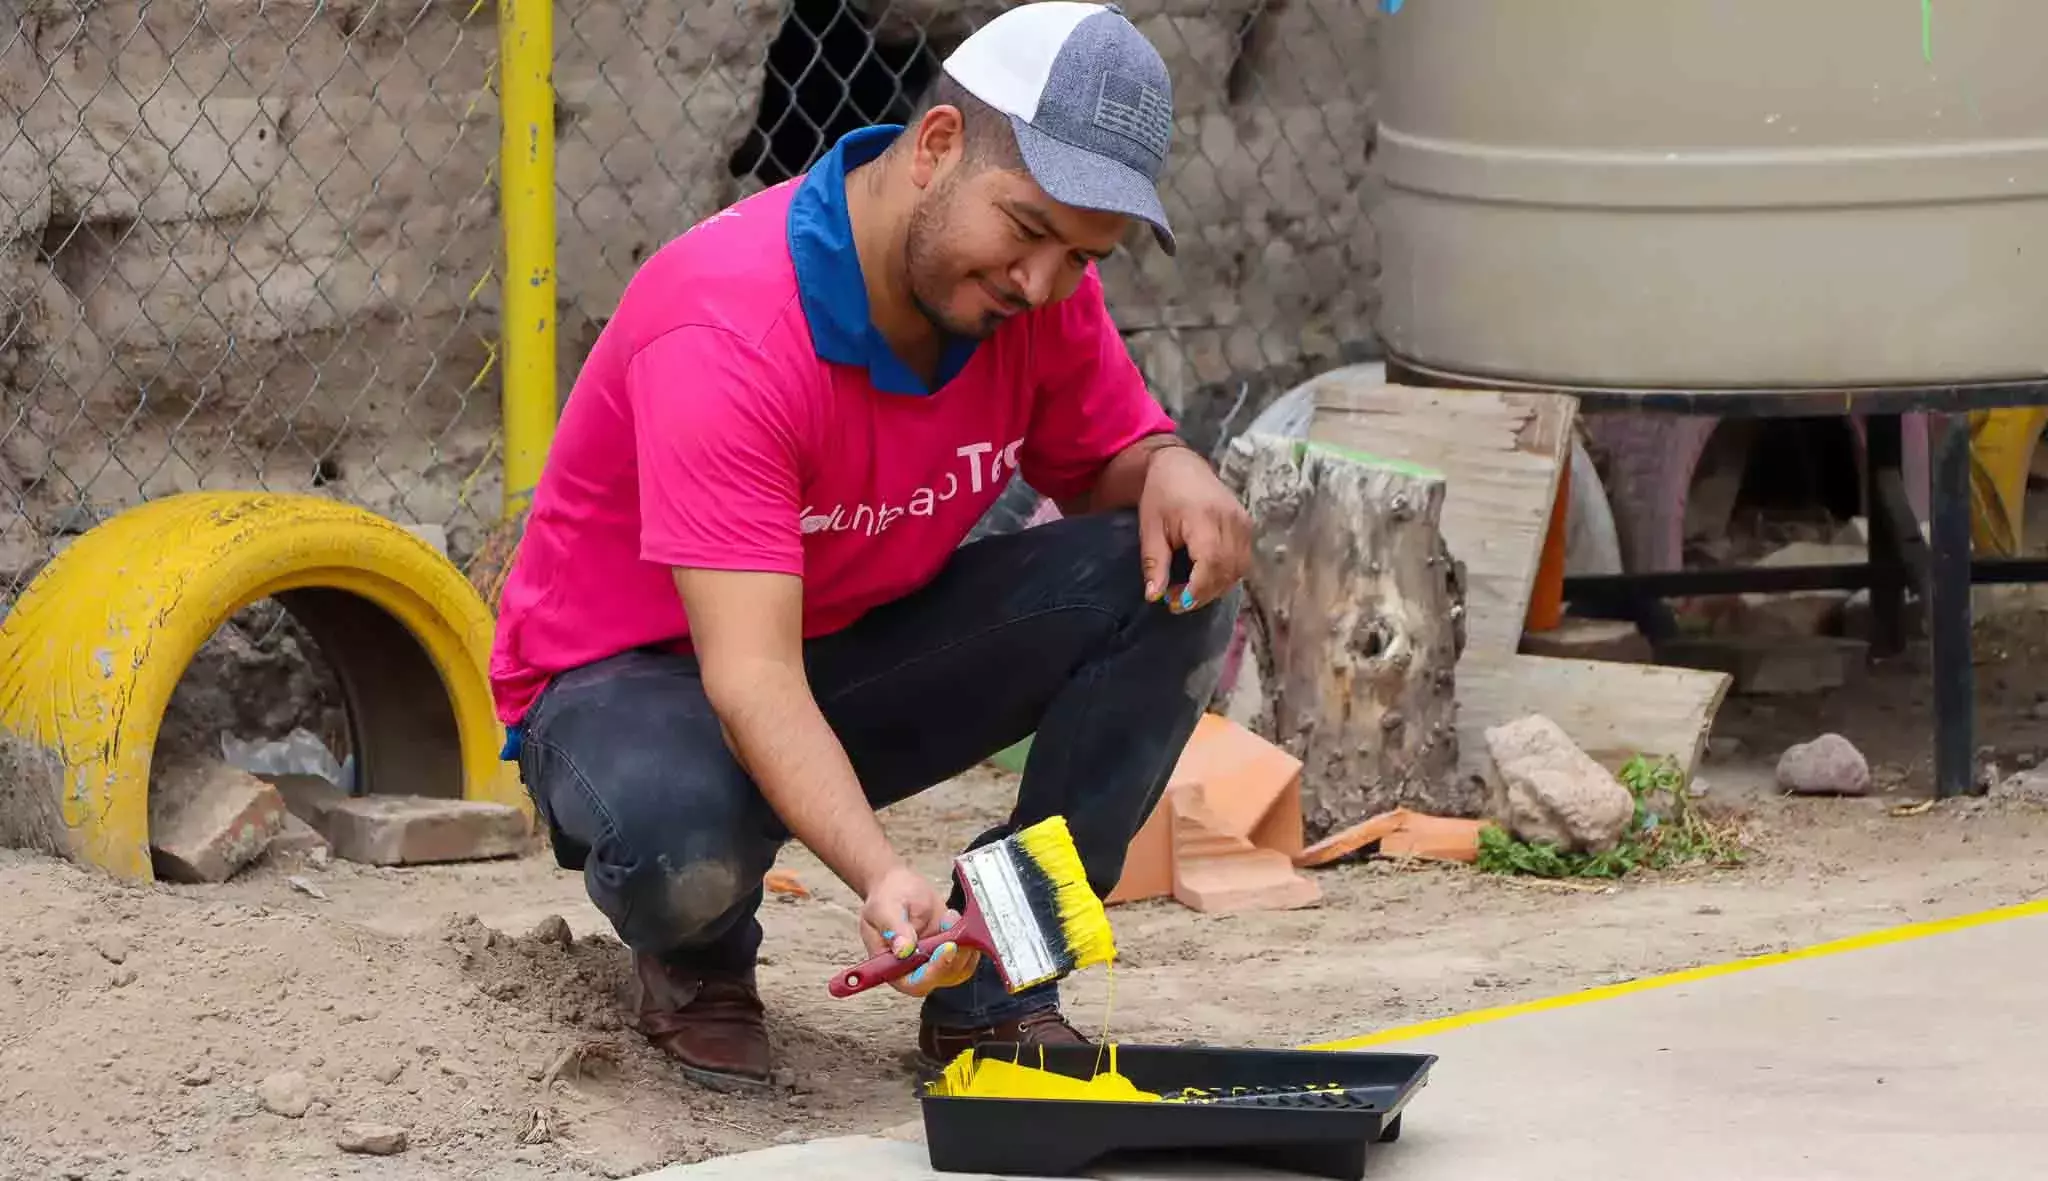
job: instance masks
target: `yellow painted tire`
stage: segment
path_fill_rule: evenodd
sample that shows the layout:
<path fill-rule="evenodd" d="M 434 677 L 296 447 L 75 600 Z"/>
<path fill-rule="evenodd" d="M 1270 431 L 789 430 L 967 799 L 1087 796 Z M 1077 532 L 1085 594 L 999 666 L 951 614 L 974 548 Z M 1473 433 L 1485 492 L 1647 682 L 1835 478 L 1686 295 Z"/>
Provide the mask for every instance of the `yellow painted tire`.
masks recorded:
<path fill-rule="evenodd" d="M 470 584 L 446 558 L 411 532 L 366 510 L 311 495 L 203 491 L 157 499 L 121 513 L 81 536 L 42 570 L 0 625 L 0 726 L 62 779 L 47 844 L 125 880 L 149 881 L 148 791 L 152 756 L 164 710 L 195 652 L 232 614 L 254 601 L 273 596 L 311 633 L 342 688 L 349 714 L 358 775 L 369 792 L 465 797 L 509 803 L 532 815 L 514 768 L 499 759 L 501 740 L 487 680 L 493 616 Z"/>
<path fill-rule="evenodd" d="M 2017 556 L 2023 546 L 2026 488 L 2032 457 L 2048 420 L 2048 407 L 2018 407 L 1973 412 L 1970 416 L 1972 464 L 1972 525 L 1974 548 L 1980 555 Z"/>

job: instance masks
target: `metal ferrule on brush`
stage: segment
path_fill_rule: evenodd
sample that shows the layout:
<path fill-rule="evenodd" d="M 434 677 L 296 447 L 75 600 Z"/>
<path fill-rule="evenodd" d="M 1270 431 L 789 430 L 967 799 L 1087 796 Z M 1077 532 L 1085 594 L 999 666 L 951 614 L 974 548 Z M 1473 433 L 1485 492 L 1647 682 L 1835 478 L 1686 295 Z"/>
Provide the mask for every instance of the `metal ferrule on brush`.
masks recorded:
<path fill-rule="evenodd" d="M 1025 960 L 1002 959 L 1010 968 L 1005 980 L 1012 992 L 1115 957 L 1114 937 L 1102 903 L 1093 890 L 1065 819 L 1057 815 L 1027 827 L 1008 839 L 975 853 L 989 853 L 987 876 L 1003 882 L 1006 909 L 1014 904 L 1020 943 L 1028 941 Z M 992 916 L 988 923 L 994 940 L 1000 940 L 999 928 Z M 985 914 L 990 903 L 984 897 Z"/>
<path fill-rule="evenodd" d="M 971 851 L 958 859 L 957 866 L 966 888 L 979 904 L 997 954 L 995 959 L 1008 991 L 1014 992 L 1054 978 L 1063 971 L 1032 903 L 1031 892 L 1006 841 Z"/>

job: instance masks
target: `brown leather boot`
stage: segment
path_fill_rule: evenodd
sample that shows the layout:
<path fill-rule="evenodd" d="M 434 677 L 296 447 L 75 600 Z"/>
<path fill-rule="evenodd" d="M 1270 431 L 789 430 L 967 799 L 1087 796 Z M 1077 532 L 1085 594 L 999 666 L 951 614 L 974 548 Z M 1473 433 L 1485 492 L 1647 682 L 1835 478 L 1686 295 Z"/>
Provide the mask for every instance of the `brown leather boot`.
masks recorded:
<path fill-rule="evenodd" d="M 958 1027 L 939 1025 L 927 1019 L 921 1024 L 919 1043 L 920 1062 L 926 1073 L 940 1072 L 963 1051 L 991 1044 L 1034 1046 L 1090 1045 L 1089 1040 L 1067 1021 L 1056 1006 L 1027 1013 L 1013 1020 L 990 1026 Z"/>
<path fill-rule="evenodd" d="M 771 1057 L 764 1012 L 752 974 L 699 973 L 664 964 L 656 958 L 635 953 L 632 957 L 635 971 L 635 1005 L 638 1028 L 657 1047 L 678 1063 L 682 1073 L 693 1081 L 718 1091 L 765 1088 L 771 1084 Z"/>

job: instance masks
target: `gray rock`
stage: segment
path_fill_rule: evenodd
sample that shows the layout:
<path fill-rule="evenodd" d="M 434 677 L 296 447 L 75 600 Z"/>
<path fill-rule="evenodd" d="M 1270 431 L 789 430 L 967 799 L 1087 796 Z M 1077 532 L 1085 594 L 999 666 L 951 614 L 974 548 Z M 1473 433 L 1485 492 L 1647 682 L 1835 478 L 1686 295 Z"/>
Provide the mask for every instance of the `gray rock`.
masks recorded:
<path fill-rule="evenodd" d="M 2048 770 L 2029 769 L 2000 780 L 1991 788 L 1990 795 L 1992 799 L 2023 802 L 2038 805 L 2048 806 Z"/>
<path fill-rule="evenodd" d="M 1717 762 L 1733 762 L 1746 757 L 1749 753 L 1747 745 L 1742 739 L 1731 735 L 1712 735 L 1708 738 L 1705 754 L 1708 759 Z"/>
<path fill-rule="evenodd" d="M 1627 830 L 1634 813 L 1634 798 L 1607 770 L 1576 746 L 1554 721 L 1538 713 L 1486 730 L 1485 739 L 1496 773 L 1492 780 L 1491 814 L 1522 841 L 1554 844 L 1562 850 L 1597 853 L 1613 849 Z"/>
<path fill-rule="evenodd" d="M 345 1152 L 384 1156 L 394 1155 L 405 1151 L 408 1146 L 408 1131 L 399 1126 L 362 1122 L 350 1122 L 343 1125 L 336 1144 Z"/>
<path fill-rule="evenodd" d="M 567 947 L 573 943 L 573 933 L 565 919 L 558 915 L 551 914 L 543 918 L 537 923 L 530 936 L 533 940 L 545 943 L 552 943 Z"/>
<path fill-rule="evenodd" d="M 1839 734 L 1826 733 L 1811 741 L 1788 748 L 1780 758 L 1776 771 L 1777 782 L 1784 791 L 1802 795 L 1866 795 L 1872 788 L 1871 770 L 1864 755 L 1851 743 Z"/>
<path fill-rule="evenodd" d="M 296 1071 L 285 1071 L 268 1076 L 257 1085 L 256 1094 L 259 1105 L 265 1110 L 283 1117 L 297 1119 L 303 1117 L 312 1105 L 313 1097 L 311 1085 L 303 1075 Z"/>

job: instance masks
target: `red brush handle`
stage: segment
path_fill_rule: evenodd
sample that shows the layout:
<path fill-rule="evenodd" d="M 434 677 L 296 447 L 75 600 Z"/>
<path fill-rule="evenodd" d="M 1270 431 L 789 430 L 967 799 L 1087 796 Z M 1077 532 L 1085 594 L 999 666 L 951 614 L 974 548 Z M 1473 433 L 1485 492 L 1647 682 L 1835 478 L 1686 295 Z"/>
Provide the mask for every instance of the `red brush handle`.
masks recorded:
<path fill-rule="evenodd" d="M 843 999 L 901 978 L 930 960 L 945 943 L 951 943 L 992 955 L 992 941 L 984 918 L 970 898 L 967 912 L 952 930 L 940 932 L 921 940 L 912 956 L 899 958 L 893 950 L 885 950 L 857 966 L 841 971 L 830 981 L 829 990 L 833 997 Z"/>

